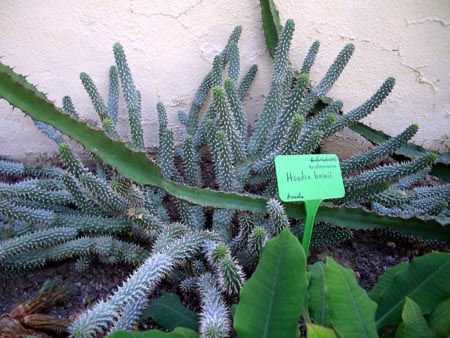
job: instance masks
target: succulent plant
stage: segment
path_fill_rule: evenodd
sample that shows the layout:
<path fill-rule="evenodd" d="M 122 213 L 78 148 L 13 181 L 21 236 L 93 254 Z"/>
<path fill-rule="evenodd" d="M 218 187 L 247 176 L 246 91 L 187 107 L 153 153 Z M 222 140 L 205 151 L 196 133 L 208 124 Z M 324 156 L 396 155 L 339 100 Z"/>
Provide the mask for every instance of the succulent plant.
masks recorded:
<path fill-rule="evenodd" d="M 79 317 L 70 327 L 73 337 L 92 337 L 119 327 L 127 327 L 144 307 L 141 303 L 159 282 L 175 270 L 181 288 L 187 290 L 199 284 L 203 312 L 200 326 L 203 337 L 225 336 L 230 328 L 228 313 L 221 297 L 236 295 L 245 281 L 245 272 L 251 273 L 267 240 L 289 227 L 300 236 L 304 214 L 300 205 L 284 205 L 278 202 L 273 160 L 279 154 L 308 154 L 320 150 L 320 142 L 344 127 L 370 114 L 392 90 L 394 79 L 388 78 L 376 93 L 359 107 L 343 115 L 341 101 L 331 102 L 326 108 L 318 109 L 318 101 L 325 96 L 339 76 L 353 53 L 354 45 L 345 46 L 322 80 L 313 88 L 309 82 L 309 74 L 319 47 L 318 41 L 313 44 L 298 75 L 289 59 L 289 49 L 295 24 L 289 19 L 279 39 L 270 90 L 260 117 L 250 134 L 243 104 L 258 69 L 253 65 L 240 82 L 239 40 L 241 27 L 235 29 L 222 53 L 214 58 L 212 69 L 201 83 L 188 113 L 179 112 L 180 122 L 185 125 L 180 144 L 176 144 L 174 132 L 167 124 L 167 113 L 162 103 L 157 103 L 160 145 L 155 159 L 149 159 L 145 149 L 141 119 L 141 95 L 135 85 L 122 47 L 116 43 L 113 48 L 116 64 L 109 69 L 110 88 L 107 105 L 89 75 L 82 73 L 80 78 L 100 119 L 102 131 L 79 120 L 70 97 L 63 98 L 63 107 L 60 111 L 22 77 L 0 63 L 0 95 L 36 119 L 37 128 L 57 143 L 65 169 L 54 166 L 30 166 L 5 160 L 0 160 L 0 173 L 13 177 L 17 182 L 0 184 L 0 213 L 5 219 L 1 227 L 0 258 L 0 274 L 6 277 L 49 262 L 76 256 L 78 269 L 82 270 L 94 257 L 107 264 L 125 262 L 140 266 L 115 293 Z M 418 129 L 414 124 L 398 136 L 374 149 L 342 162 L 346 197 L 324 206 L 316 217 L 329 232 L 315 237 L 324 243 L 350 236 L 349 228 L 372 228 L 377 227 L 448 240 L 450 232 L 440 225 L 448 223 L 449 186 L 419 187 L 414 186 L 433 164 L 437 155 L 429 154 L 409 162 L 366 168 L 376 158 L 384 157 L 408 141 Z M 131 132 L 131 143 L 122 142 L 116 130 L 120 86 L 124 95 Z M 94 169 L 83 164 L 66 141 L 63 133 L 80 142 L 93 153 L 98 166 Z M 201 163 L 204 156 L 210 157 L 214 164 L 215 183 L 211 187 L 203 175 Z M 163 203 L 167 193 L 174 197 L 179 219 L 170 219 Z M 214 206 L 211 224 L 207 223 L 204 206 Z M 212 104 L 205 106 L 211 91 Z M 346 226 L 344 232 L 336 226 Z"/>

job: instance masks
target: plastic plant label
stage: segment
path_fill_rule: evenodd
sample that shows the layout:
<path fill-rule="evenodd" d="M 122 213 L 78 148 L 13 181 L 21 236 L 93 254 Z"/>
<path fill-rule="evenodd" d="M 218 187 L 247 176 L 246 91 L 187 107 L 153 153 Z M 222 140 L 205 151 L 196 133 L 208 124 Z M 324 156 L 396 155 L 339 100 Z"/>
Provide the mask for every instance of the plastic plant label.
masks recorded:
<path fill-rule="evenodd" d="M 314 222 L 316 214 L 322 200 L 326 199 L 343 197 L 345 193 L 339 161 L 338 157 L 334 154 L 326 154 L 312 155 L 280 155 L 275 158 L 275 165 L 280 199 L 285 202 L 304 201 L 306 216 L 303 234 L 302 243 L 306 256 L 308 256 L 312 235 Z"/>
<path fill-rule="evenodd" d="M 285 202 L 303 201 L 310 200 L 320 200 L 343 197 L 345 193 L 339 161 L 338 157 L 334 154 L 324 154 L 312 155 L 280 155 L 275 158 L 275 163 L 279 194 L 281 200 Z"/>

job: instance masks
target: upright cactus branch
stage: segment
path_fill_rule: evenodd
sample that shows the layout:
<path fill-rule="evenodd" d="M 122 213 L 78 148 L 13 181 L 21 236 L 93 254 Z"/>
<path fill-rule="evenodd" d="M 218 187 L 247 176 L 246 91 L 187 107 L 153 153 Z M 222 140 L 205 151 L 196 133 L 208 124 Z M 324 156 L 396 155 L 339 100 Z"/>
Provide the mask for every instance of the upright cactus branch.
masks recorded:
<path fill-rule="evenodd" d="M 213 87 L 219 85 L 214 78 L 213 74 L 214 70 L 206 75 L 198 89 L 196 93 L 190 110 L 187 119 L 187 132 L 189 135 L 193 135 L 197 132 L 199 112 L 200 112 L 201 108 L 207 97 L 209 90 Z M 229 55 L 232 44 L 236 45 L 239 40 L 242 30 L 242 26 L 236 26 L 229 38 L 228 42 L 226 46 L 223 50 L 220 56 L 222 61 L 222 67 L 225 67 L 229 59 Z M 236 57 L 234 57 L 235 61 L 236 61 Z"/>
<path fill-rule="evenodd" d="M 237 85 L 239 77 L 240 71 L 240 63 L 239 52 L 238 47 L 236 43 L 231 43 L 228 50 L 229 64 L 228 77 L 233 81 L 235 85 Z"/>
<path fill-rule="evenodd" d="M 115 126 L 117 124 L 119 104 L 119 81 L 117 68 L 115 66 L 111 66 L 109 73 L 109 85 L 108 108 L 108 115 Z"/>
<path fill-rule="evenodd" d="M 68 96 L 64 96 L 63 99 L 63 110 L 68 114 L 74 118 L 78 118 L 78 115 L 75 109 L 72 101 L 70 97 Z"/>
<path fill-rule="evenodd" d="M 396 150 L 407 143 L 416 133 L 418 130 L 418 124 L 413 124 L 396 137 L 391 138 L 391 139 L 368 151 L 354 156 L 346 160 L 341 163 L 341 172 L 345 175 L 351 172 L 359 169 L 365 166 L 377 158 L 392 154 Z"/>
<path fill-rule="evenodd" d="M 242 136 L 237 127 L 237 124 L 233 115 L 232 115 L 230 106 L 227 101 L 225 94 L 221 87 L 213 87 L 214 105 L 214 109 L 217 115 L 217 128 L 223 132 L 230 146 L 232 153 L 232 158 L 237 161 L 241 161 L 246 158 L 246 154 L 243 141 Z M 232 86 L 231 80 L 226 78 L 227 87 Z"/>
<path fill-rule="evenodd" d="M 80 75 L 81 81 L 90 98 L 95 110 L 99 117 L 101 121 L 109 118 L 108 111 L 103 99 L 99 93 L 97 88 L 92 79 L 87 73 L 83 72 Z"/>
<path fill-rule="evenodd" d="M 300 106 L 305 94 L 307 88 L 308 82 L 308 75 L 301 75 L 297 80 L 289 101 L 289 104 L 283 109 L 282 113 L 278 116 L 275 127 L 271 133 L 265 146 L 262 152 L 262 156 L 266 156 L 269 152 L 273 151 L 279 147 L 285 138 L 292 123 L 293 118 L 300 112 Z"/>
<path fill-rule="evenodd" d="M 309 74 L 312 67 L 314 63 L 319 50 L 320 45 L 320 41 L 316 40 L 311 46 L 306 56 L 301 69 L 300 72 L 302 74 Z"/>
<path fill-rule="evenodd" d="M 142 149 L 145 147 L 143 137 L 143 132 L 141 122 L 141 96 L 134 84 L 133 80 L 126 58 L 123 48 L 120 44 L 116 43 L 113 48 L 114 55 L 118 72 L 120 79 L 128 112 L 131 132 L 134 146 L 138 149 Z"/>
<path fill-rule="evenodd" d="M 324 97 L 334 84 L 341 74 L 345 67 L 349 61 L 354 51 L 355 47 L 353 44 L 347 44 L 341 51 L 336 58 L 332 65 L 329 69 L 324 77 L 318 85 L 314 87 L 313 91 L 315 95 L 320 98 Z"/>
<path fill-rule="evenodd" d="M 240 100 L 236 91 L 235 84 L 231 81 L 229 79 L 225 79 L 224 85 L 227 99 L 230 107 L 231 113 L 235 123 L 236 131 L 240 138 L 242 143 L 241 147 L 243 147 L 242 152 L 245 152 L 246 152 L 246 147 L 247 135 L 248 123 L 244 111 L 241 100 Z M 244 153 L 244 158 L 247 155 Z"/>
<path fill-rule="evenodd" d="M 283 100 L 283 88 L 288 72 L 288 55 L 295 26 L 294 22 L 292 20 L 288 20 L 283 30 L 277 47 L 273 73 L 271 87 L 264 109 L 255 126 L 255 130 L 250 138 L 249 147 L 248 147 L 250 155 L 255 156 L 265 139 L 265 133 L 272 128 L 274 124 Z"/>
<path fill-rule="evenodd" d="M 237 90 L 237 95 L 241 102 L 242 101 L 243 101 L 247 95 L 250 87 L 254 80 L 258 69 L 257 65 L 252 65 L 242 80 Z"/>

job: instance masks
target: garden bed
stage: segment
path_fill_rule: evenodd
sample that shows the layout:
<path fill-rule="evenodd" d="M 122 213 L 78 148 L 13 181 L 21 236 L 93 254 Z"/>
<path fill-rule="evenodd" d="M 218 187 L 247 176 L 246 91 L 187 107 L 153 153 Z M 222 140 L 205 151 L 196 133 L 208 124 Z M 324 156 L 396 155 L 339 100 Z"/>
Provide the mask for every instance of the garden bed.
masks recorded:
<path fill-rule="evenodd" d="M 91 265 L 82 273 L 75 271 L 75 260 L 68 260 L 48 265 L 41 269 L 32 271 L 25 275 L 4 280 L 0 280 L 0 313 L 6 314 L 21 303 L 35 297 L 42 284 L 49 280 L 57 280 L 59 285 L 69 288 L 72 292 L 71 297 L 64 303 L 51 308 L 48 314 L 61 318 L 75 318 L 77 314 L 87 309 L 101 299 L 108 297 L 127 277 L 134 269 L 128 265 L 106 265 L 96 262 Z M 354 231 L 354 237 L 341 243 L 312 250 L 309 259 L 310 264 L 320 260 L 324 260 L 326 256 L 331 256 L 339 263 L 354 270 L 361 287 L 368 291 L 373 287 L 380 275 L 384 273 L 386 269 L 400 262 L 407 262 L 414 258 L 433 251 L 450 252 L 450 245 L 442 243 L 435 243 L 399 238 L 395 239 L 376 231 Z M 154 299 L 167 292 L 180 293 L 176 285 L 164 283 L 149 296 Z M 198 303 L 190 297 L 182 299 L 186 306 L 194 310 L 198 310 Z M 142 329 L 149 329 L 157 326 L 153 321 L 149 320 L 142 324 Z"/>
<path fill-rule="evenodd" d="M 318 41 L 310 48 L 300 75 L 290 71 L 288 52 L 295 25 L 288 19 L 283 30 L 275 63 L 273 81 L 263 110 L 251 133 L 242 105 L 258 68 L 253 65 L 239 84 L 240 63 L 237 43 L 242 27 L 236 27 L 225 50 L 214 58 L 213 66 L 198 90 L 189 113 L 179 112 L 180 122 L 186 126 L 179 143 L 175 144 L 177 130 L 168 126 L 168 115 L 163 103 L 157 103 L 159 147 L 155 158 L 145 153 L 144 130 L 141 120 L 141 94 L 134 85 L 122 45 L 116 43 L 113 48 L 116 65 L 110 68 L 110 93 L 107 107 L 89 74 L 81 73 L 80 78 L 100 118 L 104 133 L 81 120 L 68 96 L 63 99 L 63 111 L 53 106 L 25 79 L 4 65 L 1 72 L 6 99 L 38 121 L 36 126 L 58 145 L 63 167 L 36 167 L 2 160 L 2 173 L 18 178 L 36 178 L 3 184 L 2 219 L 7 225 L 0 260 L 5 279 L 0 283 L 0 310 L 5 313 L 34 296 L 46 281 L 53 280 L 60 286 L 72 290 L 72 299 L 49 310 L 51 315 L 73 320 L 70 330 L 74 337 L 100 337 L 117 329 L 133 331 L 148 303 L 169 291 L 178 294 L 185 305 L 195 312 L 188 325 L 166 326 L 153 315 L 154 319 L 166 329 L 188 328 L 202 337 L 227 337 L 233 326 L 241 338 L 294 336 L 300 315 L 308 322 L 308 332 L 319 330 L 331 333 L 328 324 L 342 337 L 368 332 L 377 337 L 377 329 L 404 331 L 417 322 L 404 318 L 403 314 L 418 313 L 422 323 L 428 315 L 435 332 L 450 329 L 436 322 L 447 303 L 450 287 L 446 284 L 450 263 L 449 245 L 407 239 L 409 235 L 450 241 L 448 229 L 442 226 L 448 221 L 449 186 L 434 186 L 433 181 L 424 177 L 440 156 L 423 149 L 391 163 L 389 156 L 407 144 L 419 128 L 414 124 L 377 146 L 337 164 L 331 167 L 342 170 L 342 195 L 301 197 L 312 200 L 331 198 L 318 212 L 309 263 L 326 260 L 326 264 L 315 264 L 307 274 L 304 252 L 308 252 L 312 221 L 303 225 L 304 214 L 298 205 L 280 203 L 274 162 L 278 155 L 315 155 L 325 139 L 369 114 L 380 105 L 393 88 L 396 79 L 389 77 L 366 102 L 342 115 L 342 101 L 321 102 L 353 54 L 355 46 L 348 43 L 339 54 L 322 81 L 314 88 L 309 81 L 309 72 L 318 50 Z M 123 92 L 128 112 L 131 136 L 125 144 L 117 136 L 120 88 Z M 96 169 L 82 163 L 60 131 L 81 144 L 95 155 Z M 306 177 L 294 162 L 287 170 L 295 167 L 313 184 L 311 190 L 327 192 L 328 185 L 322 189 L 315 179 L 332 178 L 312 173 Z M 369 291 L 389 267 L 414 259 L 413 264 L 401 264 L 387 273 L 370 297 L 358 285 Z M 154 304 L 162 312 L 176 312 L 170 302 Z M 442 290 L 424 304 L 428 291 L 441 286 Z M 155 327 L 152 321 L 140 322 L 141 330 Z M 304 251 L 295 237 L 305 233 Z M 382 229 L 386 232 L 354 231 L 348 229 Z M 211 91 L 211 107 L 203 107 Z M 284 321 L 289 322 L 283 329 L 276 326 Z M 442 252 L 416 258 L 431 251 Z M 296 187 L 298 193 L 304 194 L 304 187 Z M 310 316 L 318 325 L 309 325 Z M 232 323 L 229 313 L 236 310 Z M 74 257 L 81 257 L 75 268 Z M 267 323 L 268 330 L 258 323 Z"/>

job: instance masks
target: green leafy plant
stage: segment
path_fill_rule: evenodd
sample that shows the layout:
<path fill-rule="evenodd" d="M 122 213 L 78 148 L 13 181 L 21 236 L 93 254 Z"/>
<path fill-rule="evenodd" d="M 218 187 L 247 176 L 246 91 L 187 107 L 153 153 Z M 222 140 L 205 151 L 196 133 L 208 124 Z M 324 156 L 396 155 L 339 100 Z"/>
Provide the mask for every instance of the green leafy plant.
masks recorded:
<path fill-rule="evenodd" d="M 241 290 L 239 303 L 234 316 L 234 326 L 239 337 L 272 337 L 279 336 L 294 337 L 297 330 L 297 322 L 303 308 L 308 282 L 306 274 L 306 257 L 297 239 L 285 228 L 276 239 L 268 241 L 264 249 L 260 262 L 252 276 Z"/>
<path fill-rule="evenodd" d="M 141 316 L 141 320 L 144 320 L 150 317 L 163 327 L 172 330 L 178 327 L 182 327 L 197 331 L 198 331 L 200 319 L 198 315 L 189 310 L 183 306 L 176 294 L 167 293 L 151 303 L 151 304 Z"/>
<path fill-rule="evenodd" d="M 432 253 L 415 259 L 409 264 L 403 263 L 390 269 L 380 277 L 379 282 L 369 294 L 358 286 L 354 272 L 337 264 L 332 258 L 328 257 L 325 263 L 319 262 L 311 266 L 308 274 L 301 260 L 305 258 L 295 258 L 289 251 L 304 252 L 293 235 L 286 229 L 272 242 L 278 242 L 278 254 L 281 247 L 282 257 L 274 267 L 271 261 L 276 254 L 273 246 L 266 246 L 256 271 L 242 289 L 239 307 L 249 310 L 244 312 L 236 311 L 234 318 L 236 332 L 240 338 L 242 332 L 249 332 L 248 337 L 260 336 L 258 329 L 247 323 L 255 323 L 264 322 L 269 327 L 278 325 L 289 317 L 284 315 L 282 319 L 264 321 L 270 311 L 258 313 L 253 309 L 264 308 L 264 302 L 269 301 L 273 304 L 281 300 L 287 310 L 290 306 L 298 307 L 290 312 L 293 317 L 284 329 L 297 325 L 299 311 L 298 306 L 305 305 L 303 309 L 303 318 L 308 325 L 308 337 L 314 337 L 314 331 L 319 331 L 316 325 L 311 327 L 311 320 L 317 325 L 330 328 L 342 337 L 375 337 L 382 336 L 389 331 L 396 331 L 396 337 L 410 337 L 405 329 L 412 324 L 410 313 L 414 311 L 423 318 L 420 324 L 425 333 L 431 331 L 433 320 L 431 315 L 440 306 L 444 307 L 450 293 L 449 285 L 441 279 L 450 271 L 450 255 L 446 253 Z M 309 284 L 307 293 L 294 283 L 290 288 L 284 289 L 278 288 L 276 292 L 262 292 L 258 284 L 272 279 L 284 270 L 290 271 L 295 270 L 302 275 L 298 280 L 303 280 L 309 274 Z M 448 325 L 441 321 L 441 329 L 434 328 L 433 333 L 445 338 L 450 333 Z M 275 334 L 267 335 L 271 337 L 294 337 L 296 333 L 291 331 L 289 335 Z M 246 293 L 253 295 L 252 306 L 245 305 L 248 299 Z M 331 330 L 323 330 L 325 335 L 335 337 Z M 415 310 L 410 309 L 411 298 L 416 303 Z M 279 293 L 287 292 L 290 296 L 285 298 Z M 286 241 L 287 236 L 292 241 Z"/>
<path fill-rule="evenodd" d="M 171 332 L 166 332 L 158 330 L 152 330 L 144 332 L 136 333 L 131 333 L 124 331 L 120 331 L 107 337 L 114 338 L 131 338 L 135 337 L 142 338 L 197 338 L 199 337 L 197 332 L 188 329 L 182 328 L 177 328 Z"/>
<path fill-rule="evenodd" d="M 450 253 L 431 253 L 414 259 L 409 263 L 401 263 L 389 269 L 381 277 L 369 294 L 358 286 L 354 272 L 338 264 L 329 256 L 324 263 L 319 261 L 307 269 L 305 255 L 299 241 L 288 229 L 284 229 L 279 235 L 267 242 L 256 270 L 241 290 L 239 302 L 233 313 L 233 326 L 238 337 L 299 337 L 298 322 L 301 316 L 306 324 L 307 337 L 340 337 L 344 338 L 361 337 L 447 337 L 450 331 L 447 319 L 449 306 L 450 286 L 444 281 L 450 272 Z M 177 321 L 182 315 L 172 312 L 172 320 Z M 213 337 L 226 337 L 226 333 L 218 334 Z"/>

